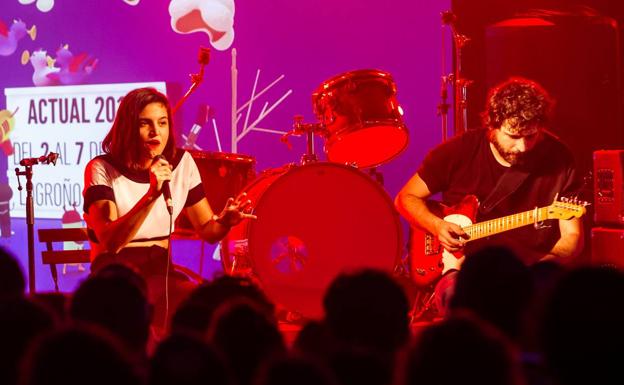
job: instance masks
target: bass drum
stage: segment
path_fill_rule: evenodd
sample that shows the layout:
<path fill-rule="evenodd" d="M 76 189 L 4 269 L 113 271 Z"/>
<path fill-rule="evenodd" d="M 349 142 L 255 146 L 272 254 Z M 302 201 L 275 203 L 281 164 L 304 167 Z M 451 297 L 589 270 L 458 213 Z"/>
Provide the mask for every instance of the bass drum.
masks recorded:
<path fill-rule="evenodd" d="M 301 166 L 290 166 L 266 171 L 245 189 L 253 203 L 257 220 L 246 220 L 232 229 L 227 237 L 222 242 L 222 260 L 227 273 L 249 273 L 258 278 L 267 295 L 277 304 L 306 318 L 317 318 L 322 316 L 322 297 L 330 282 L 341 272 L 364 268 L 377 268 L 391 273 L 400 257 L 402 244 L 400 221 L 392 201 L 381 186 L 359 170 L 352 167 L 333 163 L 318 162 Z"/>

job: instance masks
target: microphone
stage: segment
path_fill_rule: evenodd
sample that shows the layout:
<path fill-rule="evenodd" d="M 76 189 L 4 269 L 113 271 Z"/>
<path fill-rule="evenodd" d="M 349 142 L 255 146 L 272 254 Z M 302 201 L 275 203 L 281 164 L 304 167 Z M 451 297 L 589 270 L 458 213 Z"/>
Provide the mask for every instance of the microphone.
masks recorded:
<path fill-rule="evenodd" d="M 39 157 L 22 159 L 19 164 L 22 166 L 30 166 L 38 164 L 48 164 L 53 163 L 51 164 L 56 165 L 57 160 L 60 154 L 52 152 L 50 152 L 46 155 L 44 155 Z"/>
<path fill-rule="evenodd" d="M 167 209 L 170 215 L 173 215 L 173 205 L 172 198 L 169 181 L 163 181 L 162 188 L 161 186 L 161 191 L 163 195 Z M 161 154 L 154 157 L 153 162 L 157 161 L 161 159 L 166 161 L 166 158 Z"/>

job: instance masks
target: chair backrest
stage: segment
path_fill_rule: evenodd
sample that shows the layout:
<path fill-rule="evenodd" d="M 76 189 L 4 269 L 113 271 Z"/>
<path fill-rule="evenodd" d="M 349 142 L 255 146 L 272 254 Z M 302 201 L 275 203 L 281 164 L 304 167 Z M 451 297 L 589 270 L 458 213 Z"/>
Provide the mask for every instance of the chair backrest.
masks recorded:
<path fill-rule="evenodd" d="M 71 241 L 78 242 L 82 241 L 85 242 L 89 241 L 86 228 L 56 228 L 52 229 L 38 229 L 39 242 L 45 242 L 47 250 L 42 252 L 42 263 L 47 264 L 86 263 L 90 263 L 90 250 L 54 250 L 53 243 L 58 242 L 67 242 Z"/>

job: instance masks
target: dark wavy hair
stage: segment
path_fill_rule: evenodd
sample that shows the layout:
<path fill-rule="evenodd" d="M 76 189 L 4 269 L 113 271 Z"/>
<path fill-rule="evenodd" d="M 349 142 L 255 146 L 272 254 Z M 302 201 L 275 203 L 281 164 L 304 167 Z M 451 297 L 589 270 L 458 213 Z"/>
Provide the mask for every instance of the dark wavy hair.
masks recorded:
<path fill-rule="evenodd" d="M 163 155 L 170 160 L 174 158 L 175 152 L 175 137 L 170 104 L 166 96 L 153 88 L 139 88 L 129 92 L 121 101 L 113 124 L 111 129 L 102 142 L 102 148 L 105 153 L 109 154 L 128 168 L 136 168 L 139 163 L 141 152 L 140 147 L 139 124 L 139 116 L 141 112 L 148 104 L 155 103 L 161 103 L 166 107 L 169 124 L 169 137 L 164 150 Z"/>
<path fill-rule="evenodd" d="M 549 95 L 544 88 L 534 81 L 519 77 L 513 77 L 491 89 L 488 94 L 486 102 L 486 110 L 482 114 L 483 126 L 489 129 L 498 129 L 506 119 L 511 119 L 511 127 L 514 132 L 519 133 L 526 131 L 531 131 L 537 127 L 544 127 L 549 121 L 554 105 L 554 101 Z"/>

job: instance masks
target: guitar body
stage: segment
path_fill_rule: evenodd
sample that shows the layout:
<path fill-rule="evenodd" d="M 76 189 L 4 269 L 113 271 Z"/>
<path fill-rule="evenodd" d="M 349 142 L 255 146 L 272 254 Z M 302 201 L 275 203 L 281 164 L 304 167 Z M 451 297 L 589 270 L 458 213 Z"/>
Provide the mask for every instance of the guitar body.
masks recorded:
<path fill-rule="evenodd" d="M 411 276 L 416 285 L 420 287 L 426 287 L 435 283 L 440 277 L 444 269 L 443 259 L 449 257 L 459 259 L 464 255 L 460 252 L 454 253 L 450 253 L 443 248 L 437 237 L 422 229 L 413 227 L 411 230 L 410 245 L 410 255 L 411 259 L 410 270 Z M 427 202 L 429 208 L 431 212 L 449 222 L 455 223 L 462 227 L 468 226 L 474 223 L 479 203 L 477 197 L 473 195 L 467 195 L 461 202 L 454 206 L 450 207 L 444 205 L 438 202 Z"/>
<path fill-rule="evenodd" d="M 556 197 L 551 205 L 492 219 L 478 223 L 474 223 L 479 204 L 476 196 L 468 195 L 460 203 L 452 207 L 447 207 L 438 203 L 427 202 L 429 210 L 436 215 L 460 226 L 469 237 L 466 242 L 483 238 L 533 224 L 537 229 L 545 220 L 569 220 L 573 218 L 579 218 L 586 213 L 587 202 L 580 201 L 575 198 L 560 198 Z M 454 267 L 458 268 L 460 264 L 458 260 L 463 257 L 462 253 L 456 253 L 452 254 L 444 250 L 437 237 L 419 228 L 412 228 L 410 240 L 411 276 L 417 286 L 424 287 L 430 286 L 435 283 L 445 270 Z"/>

